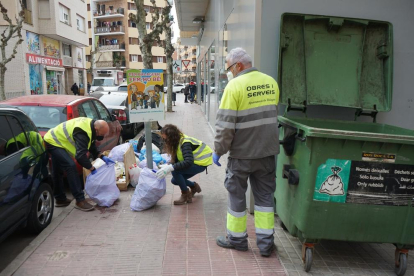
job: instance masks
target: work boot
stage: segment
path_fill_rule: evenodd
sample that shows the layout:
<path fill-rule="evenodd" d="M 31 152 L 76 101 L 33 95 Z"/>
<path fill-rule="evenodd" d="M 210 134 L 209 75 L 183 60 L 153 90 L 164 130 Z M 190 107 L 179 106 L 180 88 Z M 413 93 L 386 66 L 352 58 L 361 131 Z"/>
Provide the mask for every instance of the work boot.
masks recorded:
<path fill-rule="evenodd" d="M 276 248 L 275 244 L 272 244 L 269 250 L 265 251 L 260 251 L 261 256 L 264 257 L 269 257 Z"/>
<path fill-rule="evenodd" d="M 247 251 L 248 249 L 248 247 L 236 247 L 235 245 L 231 244 L 227 237 L 223 236 L 218 236 L 216 239 L 216 244 L 221 247 L 229 249 L 234 249 L 240 251 Z"/>
<path fill-rule="evenodd" d="M 85 211 L 90 211 L 94 210 L 94 206 L 90 204 L 85 200 L 82 201 L 78 202 L 77 202 L 75 206 L 75 208 L 77 208 L 78 209 L 87 212 Z"/>
<path fill-rule="evenodd" d="M 55 202 L 55 206 L 58 207 L 64 207 L 68 206 L 71 202 L 73 200 L 71 200 L 67 198 L 64 200 L 57 200 L 56 198 Z"/>
<path fill-rule="evenodd" d="M 186 203 L 191 203 L 192 201 L 192 195 L 190 191 L 191 190 L 186 190 L 188 191 L 181 191 L 182 193 L 179 199 L 174 201 L 174 205 L 182 205 Z"/>
<path fill-rule="evenodd" d="M 196 193 L 200 193 L 202 191 L 200 185 L 195 182 L 194 181 L 194 186 L 189 188 L 191 189 L 191 192 L 193 198 Z"/>

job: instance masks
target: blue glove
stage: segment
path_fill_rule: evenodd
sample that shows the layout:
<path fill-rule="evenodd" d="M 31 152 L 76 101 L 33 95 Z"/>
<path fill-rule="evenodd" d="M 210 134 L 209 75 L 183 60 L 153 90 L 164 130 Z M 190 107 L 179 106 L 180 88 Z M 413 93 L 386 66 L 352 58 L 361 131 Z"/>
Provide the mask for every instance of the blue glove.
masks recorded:
<path fill-rule="evenodd" d="M 96 174 L 97 170 L 95 167 L 94 170 L 91 171 L 92 176 L 93 175 Z"/>
<path fill-rule="evenodd" d="M 221 156 L 220 156 L 214 152 L 213 155 L 213 161 L 217 166 L 221 166 L 221 163 L 220 165 L 219 160 Z"/>
<path fill-rule="evenodd" d="M 109 165 L 111 163 L 115 164 L 115 162 L 106 156 L 102 156 L 101 158 L 104 162 L 105 160 L 106 165 Z"/>

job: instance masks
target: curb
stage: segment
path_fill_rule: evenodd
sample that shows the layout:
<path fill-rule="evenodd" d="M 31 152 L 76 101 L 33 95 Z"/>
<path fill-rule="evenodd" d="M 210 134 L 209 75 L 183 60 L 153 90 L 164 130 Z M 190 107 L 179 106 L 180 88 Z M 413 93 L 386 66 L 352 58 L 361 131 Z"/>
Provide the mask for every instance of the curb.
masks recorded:
<path fill-rule="evenodd" d="M 76 200 L 74 200 L 70 205 L 63 209 L 61 213 L 57 217 L 52 220 L 51 224 L 40 233 L 21 253 L 1 272 L 0 276 L 6 276 L 13 275 L 31 255 L 43 242 L 61 223 L 71 212 L 74 208 Z"/>

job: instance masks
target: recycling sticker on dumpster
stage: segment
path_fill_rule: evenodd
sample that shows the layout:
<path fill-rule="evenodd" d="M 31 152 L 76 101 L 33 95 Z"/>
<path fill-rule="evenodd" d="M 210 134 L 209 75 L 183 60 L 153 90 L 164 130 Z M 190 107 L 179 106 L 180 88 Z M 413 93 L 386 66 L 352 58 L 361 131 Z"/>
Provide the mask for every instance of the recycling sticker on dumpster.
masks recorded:
<path fill-rule="evenodd" d="M 325 164 L 320 165 L 318 169 L 315 188 L 314 195 L 314 200 L 321 201 L 344 203 L 346 202 L 346 197 L 348 185 L 351 163 L 352 162 L 348 160 L 328 159 Z"/>
<path fill-rule="evenodd" d="M 344 203 L 370 204 L 379 205 L 389 205 L 400 206 L 412 204 L 414 195 L 414 165 L 408 165 L 346 160 L 332 159 L 328 159 L 325 164 L 320 165 L 318 168 L 313 199 L 317 201 Z"/>

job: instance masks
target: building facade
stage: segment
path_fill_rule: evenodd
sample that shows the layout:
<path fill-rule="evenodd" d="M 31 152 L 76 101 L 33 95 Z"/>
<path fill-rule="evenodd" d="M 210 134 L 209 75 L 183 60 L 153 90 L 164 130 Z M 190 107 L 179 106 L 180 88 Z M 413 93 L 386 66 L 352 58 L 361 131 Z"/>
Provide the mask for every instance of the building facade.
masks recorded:
<path fill-rule="evenodd" d="M 198 84 L 205 83 L 197 90 L 202 91 L 208 91 L 211 84 L 215 83 L 217 92 L 208 94 L 205 100 L 201 105 L 210 124 L 214 128 L 217 109 L 227 81 L 225 74 L 225 57 L 230 50 L 236 47 L 243 47 L 252 56 L 254 66 L 278 80 L 279 51 L 281 19 L 283 14 L 288 13 L 341 17 L 391 22 L 393 37 L 393 62 L 392 107 L 389 112 L 379 112 L 377 116 L 377 122 L 395 125 L 411 129 L 414 128 L 414 121 L 405 119 L 413 112 L 413 98 L 412 88 L 414 84 L 414 80 L 411 76 L 414 69 L 414 51 L 411 46 L 414 41 L 413 31 L 414 21 L 412 14 L 414 10 L 414 2 L 410 0 L 404 0 L 393 2 L 385 0 L 351 1 L 334 0 L 330 1 L 320 0 L 309 1 L 305 0 L 213 0 L 208 3 L 197 1 L 191 2 L 180 0 L 175 0 L 180 35 L 182 44 L 197 45 L 197 74 Z M 353 120 L 355 116 L 355 109 L 323 106 L 307 106 L 307 116 L 314 117 Z M 373 118 L 366 117 L 357 119 L 371 121 Z M 286 109 L 281 105 L 279 109 L 281 114 Z M 299 112 L 292 112 L 299 116 L 304 116 Z"/>
<path fill-rule="evenodd" d="M 117 72 L 118 82 L 122 82 L 128 69 L 143 69 L 142 57 L 139 46 L 138 35 L 138 30 L 134 22 L 129 19 L 129 14 L 136 14 L 136 7 L 133 0 L 87 0 L 89 45 L 86 51 L 87 56 L 88 79 L 88 81 L 92 81 L 92 70 L 94 76 L 114 75 L 114 72 Z M 152 46 L 153 69 L 166 69 L 166 59 L 163 48 L 158 46 Z M 146 25 L 149 32 L 153 28 L 151 13 L 155 12 L 155 9 L 149 0 L 144 0 L 144 8 L 147 10 Z M 165 1 L 161 0 L 156 0 L 157 9 L 165 7 Z M 164 32 L 160 37 L 161 40 L 165 40 Z M 93 58 L 95 62 L 91 71 L 91 64 Z"/>
<path fill-rule="evenodd" d="M 85 24 L 87 15 L 86 4 L 83 0 L 66 1 L 54 0 L 24 0 L 25 10 L 25 19 L 22 32 L 23 43 L 18 46 L 16 58 L 7 64 L 5 87 L 7 98 L 33 94 L 72 94 L 70 87 L 76 82 L 83 94 L 86 84 L 86 70 L 85 51 L 84 47 L 88 45 L 88 37 Z M 14 18 L 19 9 L 18 1 L 6 1 L 5 5 L 9 12 L 9 17 Z M 0 18 L 0 32 L 6 28 L 6 23 Z M 8 55 L 12 52 L 13 42 L 9 43 Z"/>

